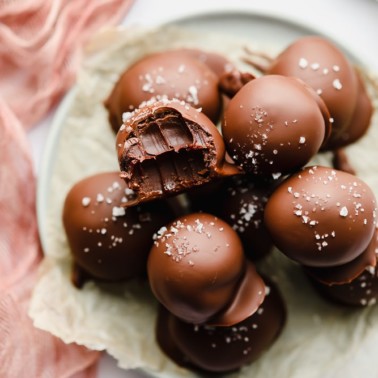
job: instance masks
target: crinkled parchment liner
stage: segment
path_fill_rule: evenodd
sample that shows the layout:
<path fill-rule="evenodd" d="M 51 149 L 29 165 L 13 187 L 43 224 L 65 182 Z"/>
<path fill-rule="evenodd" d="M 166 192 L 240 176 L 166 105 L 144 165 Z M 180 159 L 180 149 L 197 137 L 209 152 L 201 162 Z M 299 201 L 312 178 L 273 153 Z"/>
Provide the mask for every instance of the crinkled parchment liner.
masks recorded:
<path fill-rule="evenodd" d="M 149 31 L 114 30 L 98 36 L 88 48 L 88 55 L 79 76 L 76 90 L 64 122 L 64 127 L 59 138 L 47 201 L 49 211 L 44 232 L 46 257 L 42 265 L 40 277 L 34 291 L 30 309 L 30 314 L 36 326 L 56 335 L 68 343 L 75 342 L 97 350 L 106 350 L 117 359 L 121 368 L 142 368 L 145 372 L 162 377 L 191 377 L 195 375 L 176 366 L 161 353 L 154 340 L 156 304 L 146 284 L 134 282 L 127 284 L 97 285 L 90 281 L 82 290 L 75 289 L 70 282 L 70 259 L 65 236 L 61 222 L 61 211 L 65 196 L 71 185 L 81 178 L 97 172 L 117 169 L 113 134 L 107 122 L 107 115 L 102 104 L 117 78 L 124 68 L 148 52 L 183 46 L 194 46 L 226 54 L 239 65 L 243 49 L 248 42 L 226 36 L 201 35 L 171 27 L 161 29 Z M 326 303 L 317 296 L 297 266 L 275 251 L 260 268 L 277 281 L 287 302 L 288 312 L 288 322 L 281 337 L 267 353 L 256 362 L 234 375 L 241 377 L 278 377 L 285 378 L 336 377 L 377 376 L 378 368 L 375 359 L 378 342 L 377 307 L 356 310 L 340 308 Z M 378 126 L 376 115 L 374 125 L 367 136 L 347 150 L 352 163 L 360 176 L 378 193 Z M 253 48 L 274 52 L 284 46 L 265 46 L 249 45 Z M 329 156 L 325 154 L 317 158 L 318 163 L 328 164 Z"/>

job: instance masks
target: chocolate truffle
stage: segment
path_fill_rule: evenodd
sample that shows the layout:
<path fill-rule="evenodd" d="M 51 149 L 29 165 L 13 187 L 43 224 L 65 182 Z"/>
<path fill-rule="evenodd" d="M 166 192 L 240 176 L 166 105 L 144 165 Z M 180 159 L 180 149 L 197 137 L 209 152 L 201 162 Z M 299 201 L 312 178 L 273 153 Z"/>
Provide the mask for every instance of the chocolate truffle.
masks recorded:
<path fill-rule="evenodd" d="M 307 86 L 297 79 L 273 75 L 258 78 L 247 83 L 231 100 L 225 111 L 222 126 L 222 131 L 228 152 L 234 161 L 242 167 L 244 171 L 262 176 L 274 176 L 293 172 L 307 163 L 318 151 L 328 133 L 328 115 L 322 113 L 327 111 L 319 101 L 319 97 Z"/>
<path fill-rule="evenodd" d="M 364 270 L 369 269 L 376 266 L 377 233 L 375 233 L 367 248 L 358 256 L 353 260 L 343 265 L 328 267 L 303 267 L 307 274 L 323 284 L 332 285 L 337 285 L 349 283 L 362 274 Z"/>
<path fill-rule="evenodd" d="M 286 310 L 282 297 L 274 284 L 269 283 L 266 287 L 267 294 L 264 301 L 256 312 L 245 320 L 230 327 L 217 327 L 205 325 L 194 325 L 183 321 L 163 309 L 159 313 L 159 318 L 157 326 L 157 341 L 162 350 L 179 365 L 204 372 L 221 373 L 231 372 L 254 361 L 271 346 L 280 334 L 286 319 Z"/>
<path fill-rule="evenodd" d="M 345 264 L 356 258 L 367 248 L 374 234 L 376 219 L 376 201 L 373 193 L 367 184 L 351 174 L 325 167 L 308 167 L 293 175 L 278 186 L 269 199 L 265 209 L 264 220 L 275 244 L 285 255 L 301 264 L 313 267 L 327 267 Z"/>
<path fill-rule="evenodd" d="M 360 73 L 356 69 L 356 73 L 358 81 L 358 94 L 355 107 L 350 121 L 344 131 L 339 135 L 335 135 L 327 144 L 327 149 L 334 149 L 343 147 L 352 144 L 361 138 L 367 131 L 370 125 L 373 112 L 373 106 L 362 77 Z"/>
<path fill-rule="evenodd" d="M 307 36 L 297 40 L 289 46 L 274 60 L 266 73 L 296 77 L 301 79 L 314 89 L 324 101 L 328 109 L 333 120 L 331 137 L 329 141 L 334 149 L 334 139 L 339 139 L 350 123 L 355 109 L 358 96 L 358 80 L 354 68 L 343 53 L 331 42 L 321 37 L 315 36 Z M 324 148 L 328 149 L 327 143 Z"/>
<path fill-rule="evenodd" d="M 109 120 L 116 133 L 123 122 L 122 113 L 132 111 L 137 108 L 140 104 L 153 98 L 158 100 L 164 97 L 171 99 L 175 98 L 182 100 L 203 111 L 215 124 L 219 118 L 222 106 L 221 98 L 218 88 L 218 79 L 215 73 L 203 63 L 187 54 L 177 51 L 167 51 L 146 56 L 136 62 L 124 72 L 114 87 L 109 97 L 105 102 L 109 115 Z"/>
<path fill-rule="evenodd" d="M 168 100 L 146 104 L 128 116 L 118 133 L 116 142 L 121 175 L 125 180 L 130 188 L 135 191 L 136 195 L 135 201 L 126 205 L 170 195 L 177 194 L 190 188 L 204 184 L 221 177 L 240 173 L 239 169 L 234 165 L 225 162 L 225 147 L 222 137 L 214 124 L 205 115 L 189 105 L 175 100 Z"/>
<path fill-rule="evenodd" d="M 253 261 L 255 261 L 267 255 L 274 245 L 264 223 L 264 210 L 269 196 L 273 189 L 274 183 L 262 183 L 254 182 L 249 176 L 243 177 L 239 176 L 234 179 L 228 180 L 229 185 L 222 191 L 219 199 L 217 215 L 231 225 L 241 238 L 246 256 Z"/>
<path fill-rule="evenodd" d="M 78 182 L 71 188 L 66 197 L 63 210 L 63 223 L 73 259 L 77 267 L 83 274 L 93 278 L 105 281 L 119 281 L 144 275 L 146 271 L 147 256 L 153 243 L 152 236 L 161 226 L 173 218 L 170 210 L 164 202 L 157 202 L 131 208 L 123 207 L 124 203 L 133 197 L 133 193 L 126 185 L 117 172 L 107 172 L 90 176 Z M 74 276 L 74 282 L 77 286 L 81 285 L 79 276 Z"/>
<path fill-rule="evenodd" d="M 331 284 L 319 281 L 316 277 L 311 276 L 311 281 L 320 294 L 332 302 L 345 305 L 362 307 L 369 306 L 376 304 L 378 297 L 378 277 L 377 262 L 376 260 L 372 266 L 368 266 L 355 278 L 350 282 L 342 284 Z M 375 252 L 375 258 L 377 261 L 378 253 L 377 232 L 372 239 L 371 247 Z"/>
<path fill-rule="evenodd" d="M 240 239 L 228 224 L 212 215 L 204 213 L 194 213 L 178 219 L 160 230 L 157 234 L 148 259 L 148 276 L 151 288 L 156 297 L 171 313 L 185 321 L 198 324 L 205 322 L 218 325 L 230 325 L 240 322 L 255 312 L 264 299 L 264 283 L 251 264 L 245 260 Z"/>
<path fill-rule="evenodd" d="M 237 233 L 241 239 L 246 257 L 255 261 L 267 255 L 273 246 L 272 240 L 263 222 L 265 205 L 269 196 L 277 182 L 262 182 L 256 181 L 254 176 L 246 175 L 239 175 L 224 180 L 215 187 L 199 187 L 200 193 L 191 191 L 186 193 L 189 199 L 190 207 L 201 211 L 208 212 L 217 216 L 227 222 Z M 208 193 L 204 189 L 209 189 Z"/>
<path fill-rule="evenodd" d="M 256 78 L 251 74 L 247 72 L 241 72 L 235 69 L 231 71 L 226 72 L 220 77 L 219 82 L 219 87 L 221 92 L 230 98 L 234 97 L 237 92 L 246 84 Z"/>
<path fill-rule="evenodd" d="M 235 68 L 234 64 L 227 58 L 223 55 L 215 52 L 202 50 L 193 48 L 186 48 L 182 49 L 179 49 L 175 51 L 189 54 L 193 58 L 200 61 L 213 71 L 217 76 L 217 77 L 221 77 L 224 73 L 231 71 Z"/>

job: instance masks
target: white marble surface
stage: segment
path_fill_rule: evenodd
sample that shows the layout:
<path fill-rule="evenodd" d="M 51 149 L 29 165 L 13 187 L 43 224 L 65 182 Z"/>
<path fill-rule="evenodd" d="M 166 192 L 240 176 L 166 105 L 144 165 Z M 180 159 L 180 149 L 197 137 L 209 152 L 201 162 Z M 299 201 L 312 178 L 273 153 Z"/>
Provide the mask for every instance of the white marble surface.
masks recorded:
<path fill-rule="evenodd" d="M 252 1 L 242 0 L 193 0 L 187 1 L 159 0 L 136 0 L 135 4 L 124 21 L 125 26 L 140 25 L 156 25 L 183 17 L 213 11 L 241 11 L 256 12 L 292 20 L 318 30 L 345 46 L 365 63 L 373 71 L 378 73 L 378 0 L 319 0 L 310 2 L 301 0 L 256 0 Z M 28 133 L 32 146 L 35 169 L 38 172 L 50 126 L 54 115 L 54 110 L 50 115 Z M 140 373 L 122 370 L 117 367 L 115 361 L 110 357 L 106 355 L 101 359 L 98 378 L 140 378 L 145 376 Z"/>

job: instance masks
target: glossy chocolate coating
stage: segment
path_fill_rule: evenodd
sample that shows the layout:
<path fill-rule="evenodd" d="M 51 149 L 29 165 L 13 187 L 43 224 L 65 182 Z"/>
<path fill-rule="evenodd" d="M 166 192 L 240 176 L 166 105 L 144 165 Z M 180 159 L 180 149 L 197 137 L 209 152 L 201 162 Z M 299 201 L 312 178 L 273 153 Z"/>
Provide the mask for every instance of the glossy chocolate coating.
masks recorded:
<path fill-rule="evenodd" d="M 374 234 L 376 219 L 376 201 L 373 193 L 366 183 L 356 177 L 347 173 L 330 168 L 318 166 L 320 167 L 308 167 L 293 175 L 282 183 L 271 196 L 266 206 L 264 220 L 276 246 L 290 258 L 304 265 L 315 267 L 323 267 L 336 266 L 348 263 L 357 257 L 366 249 Z"/>
<path fill-rule="evenodd" d="M 349 283 L 362 274 L 367 268 L 371 268 L 376 266 L 377 240 L 378 233 L 376 232 L 365 251 L 363 252 L 353 260 L 343 265 L 338 266 L 321 268 L 311 267 L 304 267 L 305 272 L 313 278 L 321 283 L 328 285 L 337 285 Z"/>
<path fill-rule="evenodd" d="M 90 176 L 78 182 L 71 188 L 66 197 L 63 210 L 63 222 L 68 242 L 75 264 L 86 273 L 88 277 L 105 281 L 118 281 L 145 275 L 146 269 L 147 256 L 153 243 L 152 236 L 161 226 L 172 219 L 172 212 L 164 202 L 158 202 L 126 209 L 122 205 L 133 196 L 132 191 L 128 189 L 118 172 L 107 172 Z M 75 285 L 80 286 L 80 278 L 76 277 Z"/>
<path fill-rule="evenodd" d="M 178 49 L 177 51 L 189 54 L 193 58 L 200 61 L 207 66 L 219 77 L 220 77 L 226 72 L 232 71 L 235 67 L 233 63 L 223 55 L 215 52 L 191 48 L 186 48 L 182 49 Z"/>
<path fill-rule="evenodd" d="M 224 373 L 233 371 L 256 360 L 265 351 L 270 347 L 280 334 L 286 319 L 286 309 L 282 298 L 275 284 L 268 283 L 267 288 L 267 294 L 264 301 L 253 315 L 241 322 L 230 327 L 216 327 L 205 325 L 194 325 L 183 321 L 164 310 L 160 310 L 157 328 L 157 341 L 162 350 L 179 365 L 204 372 Z"/>
<path fill-rule="evenodd" d="M 136 62 L 124 72 L 114 87 L 105 104 L 109 114 L 109 120 L 115 133 L 122 124 L 122 116 L 124 112 L 129 112 L 139 107 L 140 104 L 153 98 L 158 99 L 164 96 L 171 99 L 176 98 L 184 101 L 196 108 L 200 108 L 214 122 L 218 121 L 222 106 L 221 98 L 218 88 L 218 80 L 216 74 L 203 63 L 187 54 L 177 51 L 168 51 L 145 56 Z"/>
<path fill-rule="evenodd" d="M 272 240 L 263 222 L 264 214 L 264 210 L 269 194 L 273 191 L 273 187 L 278 184 L 274 182 L 261 182 L 255 181 L 255 176 L 244 175 L 240 175 L 223 180 L 212 192 L 202 193 L 202 196 L 194 195 L 191 192 L 187 193 L 190 201 L 194 205 L 196 209 L 214 214 L 228 223 L 238 234 L 242 242 L 245 254 L 250 260 L 255 261 L 267 255 L 273 246 Z"/>
<path fill-rule="evenodd" d="M 229 180 L 231 183 L 222 194 L 219 204 L 219 212 L 217 215 L 231 225 L 233 229 L 237 232 L 242 241 L 246 256 L 253 261 L 255 261 L 267 255 L 273 247 L 273 243 L 263 221 L 264 215 L 264 209 L 274 184 L 259 184 L 254 182 L 247 178 L 238 177 L 236 180 Z"/>
<path fill-rule="evenodd" d="M 356 171 L 355 170 L 351 164 L 349 159 L 344 149 L 340 148 L 333 151 L 332 164 L 333 167 L 338 170 L 355 175 Z"/>
<path fill-rule="evenodd" d="M 125 180 L 130 188 L 134 190 L 136 194 L 135 203 L 180 193 L 190 188 L 204 184 L 221 177 L 236 174 L 240 172 L 237 167 L 225 162 L 225 147 L 222 137 L 214 124 L 202 113 L 185 103 L 167 100 L 145 105 L 130 115 L 118 132 L 116 142 L 121 175 Z"/>
<path fill-rule="evenodd" d="M 252 74 L 245 72 L 241 72 L 235 69 L 231 71 L 226 72 L 220 77 L 219 81 L 219 85 L 220 91 L 230 98 L 234 97 L 237 92 L 246 84 L 256 78 Z"/>
<path fill-rule="evenodd" d="M 160 230 L 157 235 L 149 256 L 147 265 L 149 282 L 152 290 L 157 299 L 172 313 L 185 321 L 198 324 L 205 322 L 220 325 L 228 325 L 240 322 L 255 312 L 258 307 L 264 299 L 264 283 L 251 264 L 245 261 L 241 240 L 228 224 L 212 215 L 204 213 L 193 213 L 178 219 Z"/>
<path fill-rule="evenodd" d="M 341 135 L 333 137 L 327 144 L 327 149 L 331 149 L 340 148 L 352 144 L 361 138 L 367 131 L 370 125 L 373 112 L 373 105 L 366 88 L 360 73 L 356 69 L 356 74 L 358 82 L 358 94 L 355 108 L 349 123 Z"/>
<path fill-rule="evenodd" d="M 329 285 L 322 283 L 312 278 L 311 281 L 314 286 L 322 296 L 334 303 L 351 306 L 362 307 L 371 306 L 377 304 L 378 294 L 378 274 L 377 263 L 374 267 L 367 267 L 359 276 L 349 283 Z M 376 256 L 378 258 L 378 250 Z"/>
<path fill-rule="evenodd" d="M 323 110 L 318 103 L 319 98 L 310 88 L 297 79 L 274 75 L 270 75 L 253 80 L 245 85 L 231 100 L 225 111 L 222 126 L 222 131 L 228 152 L 234 161 L 238 164 L 247 172 L 262 176 L 272 176 L 293 172 L 304 165 L 317 153 L 325 138 L 328 130 L 327 121 L 328 117 L 323 115 Z"/>
<path fill-rule="evenodd" d="M 358 92 L 358 83 L 354 68 L 342 52 L 328 40 L 317 36 L 309 36 L 298 39 L 284 50 L 273 62 L 267 72 L 267 74 L 276 74 L 300 78 L 314 89 L 321 97 L 324 101 L 334 121 L 330 141 L 333 142 L 334 138 L 339 138 L 346 129 L 353 115 L 356 104 Z M 327 145 L 323 148 L 328 149 Z"/>

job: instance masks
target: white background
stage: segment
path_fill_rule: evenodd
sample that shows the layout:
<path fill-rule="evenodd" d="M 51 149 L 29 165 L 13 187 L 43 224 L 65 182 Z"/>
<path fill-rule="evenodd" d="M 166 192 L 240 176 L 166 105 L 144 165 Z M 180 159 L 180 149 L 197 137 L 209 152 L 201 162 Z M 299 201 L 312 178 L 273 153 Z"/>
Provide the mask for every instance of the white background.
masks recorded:
<path fill-rule="evenodd" d="M 280 17 L 294 21 L 319 31 L 344 45 L 364 62 L 367 67 L 378 74 L 378 0 L 318 0 L 314 1 L 296 0 L 194 0 L 187 1 L 181 0 L 137 0 L 124 21 L 125 26 L 142 25 L 153 26 L 185 16 L 197 14 L 203 12 L 226 10 L 235 11 L 245 11 L 263 13 Z M 35 168 L 37 175 L 50 125 L 54 116 L 54 110 L 48 117 L 30 131 L 28 135 L 31 141 Z M 139 373 L 122 370 L 116 367 L 115 360 L 105 355 L 101 360 L 99 372 L 99 378 L 129 378 L 144 377 Z M 126 343 L 133 340 L 125 340 Z"/>

